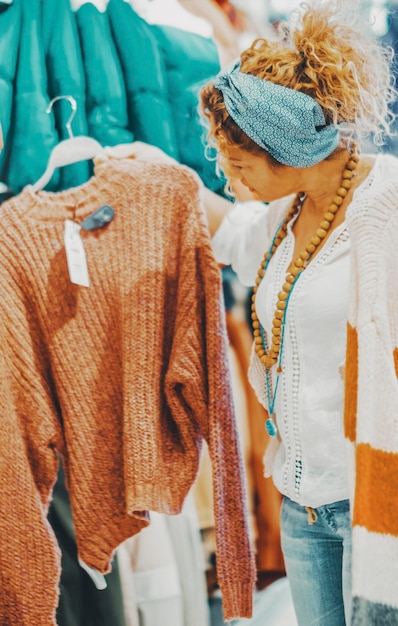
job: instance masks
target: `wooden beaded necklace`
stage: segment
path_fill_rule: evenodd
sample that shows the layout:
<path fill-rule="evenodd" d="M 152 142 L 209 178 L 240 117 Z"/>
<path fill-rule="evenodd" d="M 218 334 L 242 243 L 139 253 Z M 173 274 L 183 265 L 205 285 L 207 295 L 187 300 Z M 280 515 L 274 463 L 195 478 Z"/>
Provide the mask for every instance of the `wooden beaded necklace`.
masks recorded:
<path fill-rule="evenodd" d="M 327 235 L 328 231 L 352 184 L 352 180 L 359 160 L 359 152 L 356 144 L 354 144 L 344 169 L 340 186 L 314 234 L 305 248 L 294 260 L 291 266 L 291 270 L 287 272 L 284 283 L 278 295 L 271 331 L 271 343 L 269 347 L 265 333 L 256 313 L 256 295 L 273 254 L 287 234 L 288 224 L 301 208 L 306 194 L 298 193 L 286 216 L 279 225 L 272 240 L 270 248 L 265 253 L 258 272 L 253 290 L 251 309 L 251 314 L 254 337 L 255 352 L 266 369 L 265 373 L 268 401 L 268 412 L 269 416 L 266 422 L 266 430 L 270 436 L 277 437 L 277 430 L 274 419 L 273 412 L 279 377 L 282 372 L 282 353 L 285 322 L 288 303 L 293 289 L 303 270 L 307 267 L 310 260 L 321 243 Z M 274 391 L 272 394 L 270 369 L 277 364 L 277 374 Z"/>

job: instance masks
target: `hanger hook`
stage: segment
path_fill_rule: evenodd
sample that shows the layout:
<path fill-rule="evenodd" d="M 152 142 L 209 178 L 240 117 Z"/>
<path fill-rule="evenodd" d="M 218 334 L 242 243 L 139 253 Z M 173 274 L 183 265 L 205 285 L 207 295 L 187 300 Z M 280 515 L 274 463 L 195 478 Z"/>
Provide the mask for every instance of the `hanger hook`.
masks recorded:
<path fill-rule="evenodd" d="M 69 95 L 62 95 L 56 97 L 51 100 L 46 110 L 46 113 L 50 113 L 52 109 L 55 102 L 62 99 L 68 100 L 71 106 L 71 114 L 65 125 L 70 139 L 74 136 L 71 128 L 71 124 L 75 116 L 77 108 L 77 104 L 75 98 Z"/>

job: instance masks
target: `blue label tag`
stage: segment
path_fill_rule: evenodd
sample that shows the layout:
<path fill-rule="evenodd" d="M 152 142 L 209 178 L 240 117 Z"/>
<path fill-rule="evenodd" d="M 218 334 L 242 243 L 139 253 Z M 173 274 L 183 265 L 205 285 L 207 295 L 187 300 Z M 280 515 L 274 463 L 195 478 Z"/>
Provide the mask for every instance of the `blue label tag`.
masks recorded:
<path fill-rule="evenodd" d="M 113 208 L 109 205 L 104 205 L 97 210 L 82 221 L 80 225 L 84 230 L 88 231 L 104 227 L 112 220 L 115 214 Z"/>

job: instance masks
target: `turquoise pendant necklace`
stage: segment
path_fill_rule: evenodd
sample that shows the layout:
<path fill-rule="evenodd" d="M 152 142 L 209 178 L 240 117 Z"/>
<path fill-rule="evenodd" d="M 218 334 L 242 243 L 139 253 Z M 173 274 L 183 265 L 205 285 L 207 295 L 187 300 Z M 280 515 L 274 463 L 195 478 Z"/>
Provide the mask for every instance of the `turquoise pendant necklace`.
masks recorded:
<path fill-rule="evenodd" d="M 283 343 L 284 337 L 286 316 L 289 300 L 295 285 L 301 273 L 300 271 L 295 277 L 287 297 L 285 301 L 286 305 L 283 310 L 281 319 L 280 348 L 277 363 L 277 373 L 273 390 L 272 377 L 269 367 L 265 368 L 265 383 L 267 395 L 268 417 L 265 422 L 265 429 L 269 436 L 274 438 L 278 436 L 278 429 L 275 421 L 274 408 L 282 367 Z M 286 217 L 284 218 L 278 227 L 272 240 L 270 247 L 266 256 L 263 268 L 265 273 L 270 261 L 276 246 L 275 242 L 285 223 L 287 227 Z M 258 319 L 260 334 L 264 351 L 268 353 L 268 344 L 265 329 Z"/>
<path fill-rule="evenodd" d="M 343 171 L 340 186 L 336 191 L 318 227 L 306 246 L 292 263 L 285 277 L 285 281 L 279 293 L 271 329 L 269 346 L 264 329 L 257 316 L 255 303 L 256 293 L 265 274 L 272 256 L 282 240 L 286 237 L 288 224 L 301 208 L 305 199 L 305 193 L 299 193 L 287 215 L 280 223 L 272 240 L 269 250 L 265 253 L 264 258 L 260 266 L 253 291 L 251 311 L 256 355 L 265 368 L 265 380 L 269 418 L 266 421 L 266 430 L 271 437 L 276 437 L 278 433 L 274 417 L 274 409 L 276 396 L 282 371 L 282 358 L 287 309 L 291 295 L 299 277 L 322 242 L 327 236 L 336 214 L 343 203 L 351 187 L 359 159 L 358 148 L 353 142 L 348 154 L 348 158 Z M 272 390 L 272 378 L 270 370 L 275 365 L 277 366 L 274 390 Z"/>

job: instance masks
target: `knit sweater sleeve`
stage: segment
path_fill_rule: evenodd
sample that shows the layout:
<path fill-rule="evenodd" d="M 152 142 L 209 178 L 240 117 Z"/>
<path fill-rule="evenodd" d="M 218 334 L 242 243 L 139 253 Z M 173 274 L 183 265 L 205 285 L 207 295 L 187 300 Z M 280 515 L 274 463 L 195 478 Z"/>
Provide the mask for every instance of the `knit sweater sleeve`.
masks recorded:
<path fill-rule="evenodd" d="M 373 190 L 352 205 L 347 213 L 352 249 L 352 278 L 351 301 L 347 337 L 345 413 L 345 430 L 351 461 L 353 544 L 353 613 L 352 624 L 356 626 L 398 623 L 398 526 L 396 512 L 398 508 L 398 319 L 398 191 L 396 183 L 390 180 L 386 184 Z"/>
<path fill-rule="evenodd" d="M 51 491 L 55 482 L 58 464 L 55 449 L 62 451 L 62 435 L 57 410 L 55 393 L 51 385 L 51 363 L 43 340 L 37 307 L 40 306 L 31 276 L 31 267 L 29 263 L 29 242 L 20 229 L 20 222 L 12 218 L 13 207 L 18 204 L 18 196 L 3 206 L 0 242 L 2 253 L 0 261 L 0 277 L 2 293 L 1 311 L 4 335 L 5 350 L 9 356 L 9 374 L 14 403 L 25 441 L 26 454 L 32 469 L 32 474 L 45 511 L 47 511 L 51 497 Z M 43 282 L 48 278 L 43 275 Z"/>
<path fill-rule="evenodd" d="M 232 398 L 228 359 L 225 314 L 222 296 L 220 271 L 213 255 L 203 211 L 195 185 L 190 186 L 187 209 L 190 215 L 180 254 L 181 273 L 177 306 L 178 314 L 173 343 L 173 359 L 166 377 L 168 399 L 175 418 L 182 414 L 189 415 L 192 422 L 192 430 L 207 440 L 212 463 L 218 578 L 222 594 L 225 620 L 251 616 L 253 587 L 255 578 L 254 560 L 248 532 L 246 497 L 243 476 L 243 467 Z"/>
<path fill-rule="evenodd" d="M 57 435 L 55 413 L 51 413 L 51 391 L 45 381 L 46 358 L 40 345 L 40 335 L 33 311 L 34 296 L 27 285 L 29 274 L 23 279 L 27 249 L 16 222 L 14 227 L 8 219 L 18 202 L 17 197 L 3 204 L 0 234 L 1 333 L 0 392 L 1 433 L 0 444 L 0 513 L 2 530 L 0 534 L 0 623 L 24 626 L 32 624 L 55 625 L 55 614 L 58 601 L 58 585 L 60 574 L 60 552 L 54 534 L 47 521 L 47 514 L 53 485 L 56 479 L 57 461 L 54 448 Z"/>
<path fill-rule="evenodd" d="M 0 404 L 1 426 L 0 449 L 0 514 L 1 522 L 0 545 L 0 623 L 21 626 L 40 624 L 44 626 L 55 626 L 56 622 L 55 615 L 58 598 L 58 582 L 60 575 L 60 554 L 55 537 L 48 523 L 44 506 L 26 452 L 26 437 L 18 415 L 10 389 L 9 380 L 10 366 L 5 364 L 7 353 L 3 335 L 4 328 L 2 325 L 0 343 Z"/>

